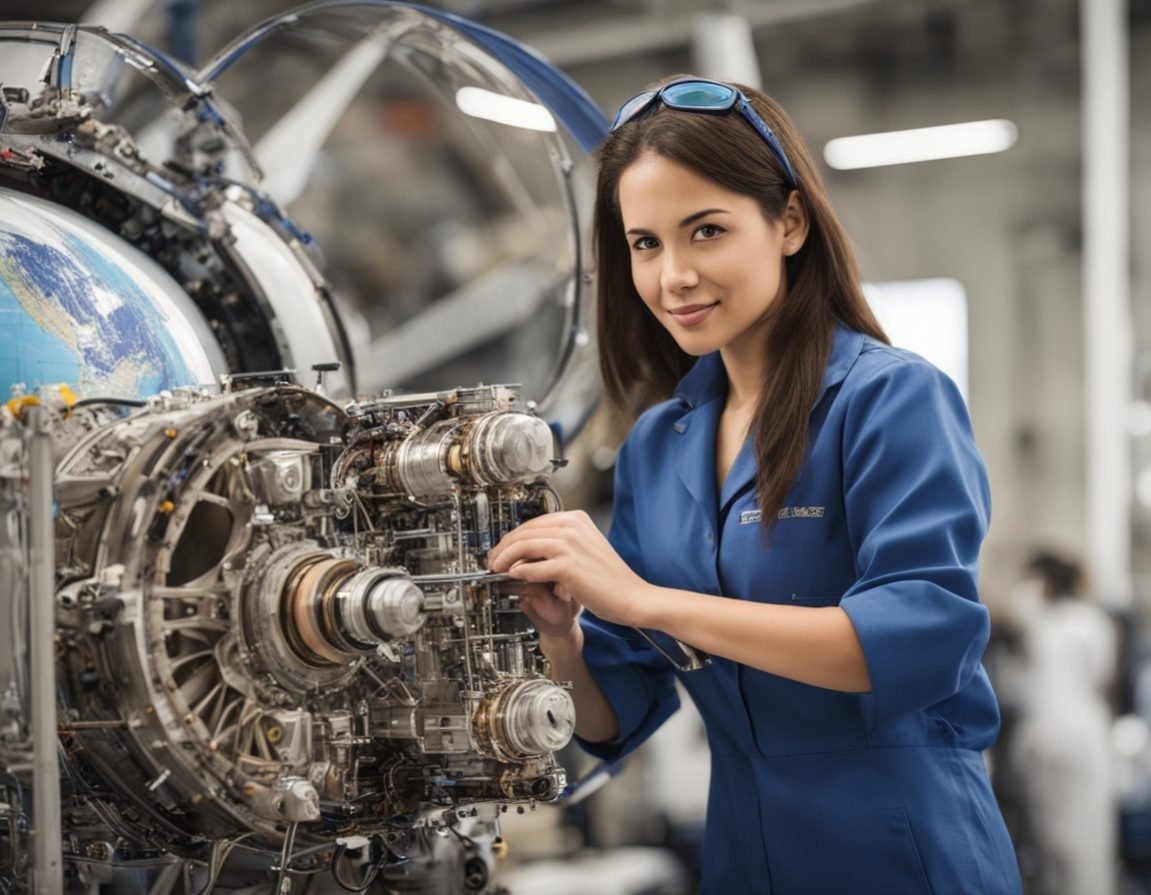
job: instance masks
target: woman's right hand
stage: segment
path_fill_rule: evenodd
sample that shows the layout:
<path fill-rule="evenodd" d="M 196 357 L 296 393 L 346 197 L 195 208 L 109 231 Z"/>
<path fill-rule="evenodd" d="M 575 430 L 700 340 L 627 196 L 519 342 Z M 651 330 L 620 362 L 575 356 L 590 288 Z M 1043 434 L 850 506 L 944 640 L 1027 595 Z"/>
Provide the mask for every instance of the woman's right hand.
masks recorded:
<path fill-rule="evenodd" d="M 542 638 L 577 642 L 582 640 L 578 620 L 583 607 L 560 588 L 549 584 L 521 582 L 519 605 Z"/>

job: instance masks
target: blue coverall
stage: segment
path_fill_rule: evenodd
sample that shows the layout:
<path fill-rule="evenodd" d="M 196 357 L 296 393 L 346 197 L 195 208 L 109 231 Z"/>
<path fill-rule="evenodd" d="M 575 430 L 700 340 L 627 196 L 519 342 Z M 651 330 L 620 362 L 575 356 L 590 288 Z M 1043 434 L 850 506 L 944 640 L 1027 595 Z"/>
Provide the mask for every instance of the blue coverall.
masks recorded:
<path fill-rule="evenodd" d="M 620 720 L 620 735 L 614 742 L 582 745 L 597 757 L 618 758 L 641 744 L 678 706 L 677 673 L 707 724 L 712 761 L 703 861 L 703 895 L 943 895 L 1020 893 L 1021 885 L 1011 844 L 981 758 L 998 733 L 999 709 L 980 659 L 989 634 L 989 615 L 977 596 L 977 559 L 989 519 L 989 490 L 963 401 L 952 381 L 922 358 L 839 327 L 812 415 L 808 458 L 765 542 L 756 504 L 754 451 L 748 438 L 721 489 L 716 488 L 715 433 L 727 390 L 719 355 L 701 357 L 670 399 L 643 413 L 618 455 L 611 544 L 639 575 L 654 584 L 741 599 L 800 606 L 841 606 L 854 625 L 866 658 L 873 689 L 858 695 L 806 685 L 718 657 L 702 670 L 679 672 L 634 632 L 584 614 L 585 659 Z"/>

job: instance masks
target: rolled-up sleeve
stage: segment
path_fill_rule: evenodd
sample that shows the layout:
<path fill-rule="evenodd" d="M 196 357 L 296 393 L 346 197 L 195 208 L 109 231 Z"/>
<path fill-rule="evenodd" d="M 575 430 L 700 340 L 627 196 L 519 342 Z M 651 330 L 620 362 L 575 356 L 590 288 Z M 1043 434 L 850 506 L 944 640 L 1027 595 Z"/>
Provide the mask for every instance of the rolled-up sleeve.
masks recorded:
<path fill-rule="evenodd" d="M 592 675 L 615 711 L 619 724 L 619 736 L 611 742 L 592 743 L 576 737 L 581 746 L 592 755 L 608 761 L 621 758 L 643 743 L 680 705 L 672 665 L 655 651 L 636 630 L 604 621 L 587 611 L 580 617 L 585 636 L 584 658 Z M 635 516 L 635 497 L 628 470 L 629 448 L 625 442 L 617 457 L 613 511 L 609 540 L 616 551 L 640 577 L 645 577 Z"/>
<path fill-rule="evenodd" d="M 921 710 L 950 697 L 970 682 L 977 670 L 989 636 L 989 616 L 978 595 L 978 553 L 989 522 L 990 498 L 986 474 L 975 444 L 965 406 L 953 382 L 924 362 L 894 358 L 849 395 L 843 434 L 844 503 L 859 577 L 841 602 L 861 642 L 871 679 L 872 691 L 862 698 L 868 727 L 873 730 L 902 714 Z"/>

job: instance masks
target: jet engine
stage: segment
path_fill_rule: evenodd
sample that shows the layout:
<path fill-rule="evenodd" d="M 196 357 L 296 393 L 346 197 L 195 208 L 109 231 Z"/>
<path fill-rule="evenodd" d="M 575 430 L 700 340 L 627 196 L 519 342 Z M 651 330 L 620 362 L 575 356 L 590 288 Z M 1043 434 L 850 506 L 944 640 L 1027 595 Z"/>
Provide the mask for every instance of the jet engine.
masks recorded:
<path fill-rule="evenodd" d="M 128 37 L 89 26 L 0 22 L 0 384 L 12 397 L 0 407 L 0 654 L 0 893 L 353 891 L 493 894 L 500 814 L 558 798 L 567 778 L 555 755 L 572 737 L 575 710 L 565 683 L 551 681 L 513 582 L 485 569 L 486 552 L 515 525 L 560 507 L 549 477 L 595 399 L 581 295 L 586 284 L 576 160 L 604 134 L 603 118 L 576 85 L 511 39 L 453 15 L 403 2 L 324 0 L 260 24 L 195 71 Z M 395 180 L 351 175 L 353 192 L 382 191 L 432 215 L 421 178 L 441 160 L 474 199 L 466 214 L 449 203 L 446 174 L 427 230 L 396 234 L 372 230 L 373 218 L 337 221 L 354 254 L 390 245 L 384 280 L 342 277 L 294 214 L 317 206 L 308 186 L 344 116 L 357 126 L 386 119 L 387 103 L 417 110 L 420 138 L 365 153 Z M 420 250 L 419 279 L 392 277 Z M 269 93 L 265 71 L 291 69 Z M 250 143 L 239 109 L 260 132 Z"/>
<path fill-rule="evenodd" d="M 409 862 L 433 856 L 421 839 L 467 819 L 494 837 L 495 806 L 556 799 L 567 779 L 553 756 L 573 735 L 574 707 L 565 687 L 549 680 L 510 581 L 485 569 L 485 553 L 512 527 L 560 506 L 548 479 L 556 452 L 552 430 L 506 387 L 490 386 L 339 404 L 297 385 L 259 385 L 213 394 L 189 388 L 153 397 L 129 414 L 98 400 L 36 407 L 52 441 L 55 508 L 54 653 L 58 679 L 63 815 L 72 854 L 127 863 L 163 853 L 203 858 L 224 842 L 283 852 L 283 865 L 314 870 L 334 854 L 313 847 L 353 837 L 374 837 L 384 866 L 410 878 Z M 19 470 L 28 433 L 9 409 L 0 432 L 9 474 L 2 483 L 3 530 L 17 549 L 30 515 Z M 9 831 L 0 838 L 10 862 L 28 850 L 19 831 L 23 788 L 16 777 L 8 782 Z M 19 730 L 19 713 L 10 711 L 5 730 Z M 311 865 L 292 858 L 301 849 L 313 855 Z"/>

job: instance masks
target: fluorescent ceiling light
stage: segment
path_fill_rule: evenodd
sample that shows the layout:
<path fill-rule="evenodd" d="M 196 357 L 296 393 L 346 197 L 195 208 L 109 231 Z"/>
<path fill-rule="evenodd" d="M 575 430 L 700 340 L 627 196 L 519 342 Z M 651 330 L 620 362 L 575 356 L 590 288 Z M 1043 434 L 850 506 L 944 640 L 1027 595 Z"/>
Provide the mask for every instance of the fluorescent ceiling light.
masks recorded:
<path fill-rule="evenodd" d="M 468 86 L 458 89 L 456 96 L 456 102 L 459 109 L 470 116 L 516 127 L 539 131 L 556 131 L 556 123 L 549 111 L 539 104 L 503 95 L 477 87 Z"/>
<path fill-rule="evenodd" d="M 899 164 L 946 158 L 1002 152 L 1016 143 L 1017 128 L 1011 121 L 1000 119 L 955 124 L 839 138 L 829 141 L 824 148 L 824 158 L 832 168 L 841 170 Z"/>

